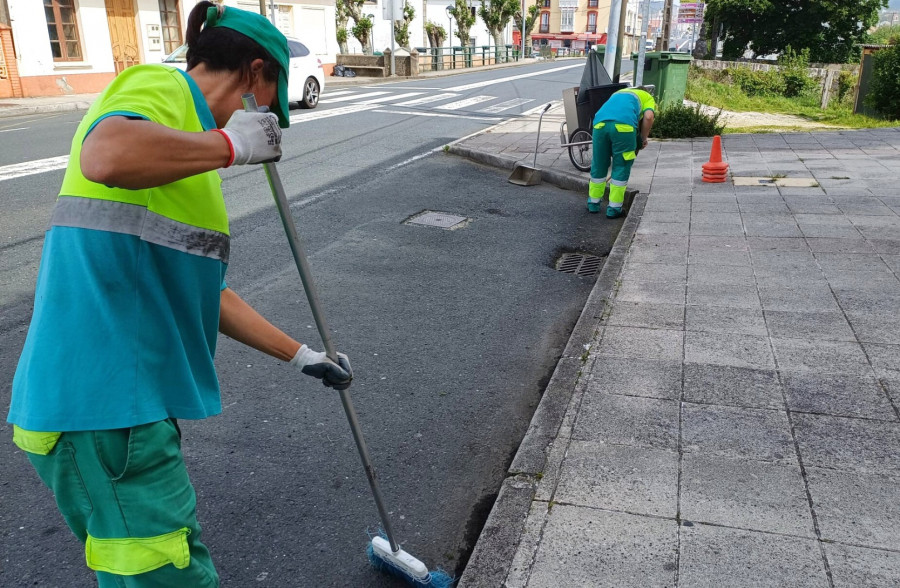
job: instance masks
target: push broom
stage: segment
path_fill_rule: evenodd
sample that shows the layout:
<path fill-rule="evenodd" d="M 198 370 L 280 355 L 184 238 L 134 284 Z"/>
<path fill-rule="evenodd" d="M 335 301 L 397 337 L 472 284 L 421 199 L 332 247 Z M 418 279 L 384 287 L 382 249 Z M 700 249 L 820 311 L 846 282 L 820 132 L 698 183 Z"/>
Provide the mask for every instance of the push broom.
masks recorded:
<path fill-rule="evenodd" d="M 373 537 L 367 547 L 368 558 L 375 568 L 406 580 L 409 585 L 420 587 L 449 588 L 454 580 L 443 571 L 437 570 L 430 572 L 423 562 L 401 549 L 395 538 L 382 497 L 377 478 L 348 390 L 339 390 L 339 395 L 361 459 L 363 464 L 382 523 L 383 535 Z M 303 246 L 299 238 L 280 177 L 274 163 L 264 163 L 264 168 L 307 298 L 328 358 L 337 363 L 338 357 L 330 336 L 330 332 L 319 304 L 318 296 Z M 259 110 L 254 94 L 243 94 L 242 99 L 245 110 L 255 112 Z"/>

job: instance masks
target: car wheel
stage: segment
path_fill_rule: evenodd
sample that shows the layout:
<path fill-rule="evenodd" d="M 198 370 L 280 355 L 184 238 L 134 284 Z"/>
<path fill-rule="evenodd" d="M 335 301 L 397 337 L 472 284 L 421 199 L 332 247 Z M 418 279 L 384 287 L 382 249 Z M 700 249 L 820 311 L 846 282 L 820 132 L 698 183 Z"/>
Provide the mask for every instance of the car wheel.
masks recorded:
<path fill-rule="evenodd" d="M 303 97 L 300 103 L 301 107 L 310 109 L 316 107 L 319 101 L 320 91 L 320 87 L 318 81 L 313 77 L 308 77 L 304 85 Z"/>

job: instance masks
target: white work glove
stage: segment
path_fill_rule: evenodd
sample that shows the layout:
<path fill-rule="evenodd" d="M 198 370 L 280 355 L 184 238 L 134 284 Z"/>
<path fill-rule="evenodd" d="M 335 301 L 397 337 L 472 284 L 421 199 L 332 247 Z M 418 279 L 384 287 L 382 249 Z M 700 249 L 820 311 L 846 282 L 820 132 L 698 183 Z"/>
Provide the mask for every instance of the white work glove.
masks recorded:
<path fill-rule="evenodd" d="M 217 130 L 227 137 L 232 153 L 231 163 L 227 166 L 279 161 L 281 155 L 281 139 L 282 133 L 278 123 L 278 117 L 270 112 L 251 112 L 239 110 L 234 112 L 224 128 Z"/>
<path fill-rule="evenodd" d="M 348 357 L 342 353 L 338 353 L 338 359 L 339 365 L 331 361 L 324 352 L 317 352 L 312 350 L 304 343 L 289 363 L 298 368 L 305 374 L 320 379 L 325 386 L 334 388 L 338 390 L 345 390 L 350 386 L 352 379 L 352 371 Z"/>

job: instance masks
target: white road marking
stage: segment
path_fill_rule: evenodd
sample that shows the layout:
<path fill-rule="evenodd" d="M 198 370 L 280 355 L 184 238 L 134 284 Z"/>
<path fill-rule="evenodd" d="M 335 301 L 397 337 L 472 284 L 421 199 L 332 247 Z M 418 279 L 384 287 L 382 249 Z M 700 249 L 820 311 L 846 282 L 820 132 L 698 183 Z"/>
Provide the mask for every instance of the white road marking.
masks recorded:
<path fill-rule="evenodd" d="M 452 98 L 455 98 L 459 94 L 451 93 L 442 93 L 428 96 L 396 104 L 399 106 L 412 106 L 424 104 Z"/>
<path fill-rule="evenodd" d="M 496 98 L 492 96 L 481 95 L 438 106 L 434 108 L 442 110 L 458 110 L 464 108 L 483 102 L 489 101 Z"/>
<path fill-rule="evenodd" d="M 355 92 L 352 90 L 345 90 L 327 91 L 327 95 L 324 89 L 323 92 L 323 97 L 328 98 L 344 95 L 351 94 Z"/>
<path fill-rule="evenodd" d="M 317 110 L 311 113 L 291 115 L 290 120 L 291 124 L 298 124 L 331 117 L 355 113 L 370 110 L 377 105 L 363 104 L 355 104 L 337 108 L 325 110 Z"/>
<path fill-rule="evenodd" d="M 429 112 L 415 111 L 389 110 L 387 109 L 378 109 L 372 111 L 375 113 L 380 113 L 427 117 L 450 118 L 464 119 L 491 122 L 500 122 L 503 118 L 476 116 L 470 116 L 454 114 L 449 114 Z"/>
<path fill-rule="evenodd" d="M 0 133 L 5 132 L 17 131 L 22 130 L 26 130 L 31 127 L 20 127 L 16 128 L 4 129 L 0 130 Z"/>
<path fill-rule="evenodd" d="M 380 95 L 386 94 L 389 92 L 380 91 L 376 92 L 371 92 L 364 94 L 354 94 L 347 96 L 341 96 L 337 98 L 327 98 L 320 100 L 320 103 L 325 104 L 355 100 L 362 100 Z"/>
<path fill-rule="evenodd" d="M 397 94 L 393 94 L 360 101 L 359 104 L 374 104 L 382 102 L 400 99 L 408 98 L 413 96 L 417 96 L 421 94 L 421 92 L 409 92 L 411 93 Z"/>
<path fill-rule="evenodd" d="M 534 101 L 534 99 L 517 98 L 491 106 L 480 111 L 480 112 L 496 114 L 528 103 Z"/>
<path fill-rule="evenodd" d="M 542 75 L 549 73 L 580 67 L 584 68 L 584 62 L 577 64 L 555 68 L 524 74 L 489 80 L 446 89 L 447 91 L 458 92 L 469 90 L 520 79 Z"/>
<path fill-rule="evenodd" d="M 62 156 L 9 165 L 0 167 L 0 181 L 13 179 L 21 177 L 65 168 L 68 165 L 69 155 Z"/>

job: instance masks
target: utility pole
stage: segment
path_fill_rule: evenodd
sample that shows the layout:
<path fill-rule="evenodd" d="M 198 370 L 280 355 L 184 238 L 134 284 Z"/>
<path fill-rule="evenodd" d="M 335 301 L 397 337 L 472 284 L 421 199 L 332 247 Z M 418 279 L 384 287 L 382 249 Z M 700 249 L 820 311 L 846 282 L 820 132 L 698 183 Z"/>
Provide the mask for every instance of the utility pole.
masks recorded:
<path fill-rule="evenodd" d="M 619 52 L 618 43 L 623 0 L 611 0 L 610 9 L 609 21 L 607 29 L 607 40 L 604 58 L 604 66 L 610 77 L 614 81 L 620 67 L 616 63 Z"/>
<path fill-rule="evenodd" d="M 644 0 L 642 10 L 642 23 L 640 39 L 640 44 L 638 48 L 638 59 L 633 76 L 633 87 L 639 87 L 642 85 L 645 59 L 647 34 L 650 15 L 650 0 Z"/>
<path fill-rule="evenodd" d="M 259 0 L 259 14 L 265 17 L 267 16 L 266 4 L 266 0 Z"/>
<path fill-rule="evenodd" d="M 526 12 L 526 0 L 522 0 L 521 7 L 522 5 L 522 20 L 520 29 L 521 41 L 521 54 L 520 59 L 524 61 L 525 55 L 525 39 L 526 33 L 525 31 L 527 15 Z"/>
<path fill-rule="evenodd" d="M 619 82 L 621 67 L 622 55 L 624 48 L 624 34 L 627 17 L 627 8 L 630 0 L 622 0 L 621 3 L 618 33 L 617 38 L 616 56 L 614 74 L 611 79 L 615 83 Z"/>
<path fill-rule="evenodd" d="M 672 16 L 673 0 L 665 0 L 664 8 L 662 13 L 661 34 L 657 41 L 657 51 L 668 51 L 671 32 L 671 24 Z"/>

